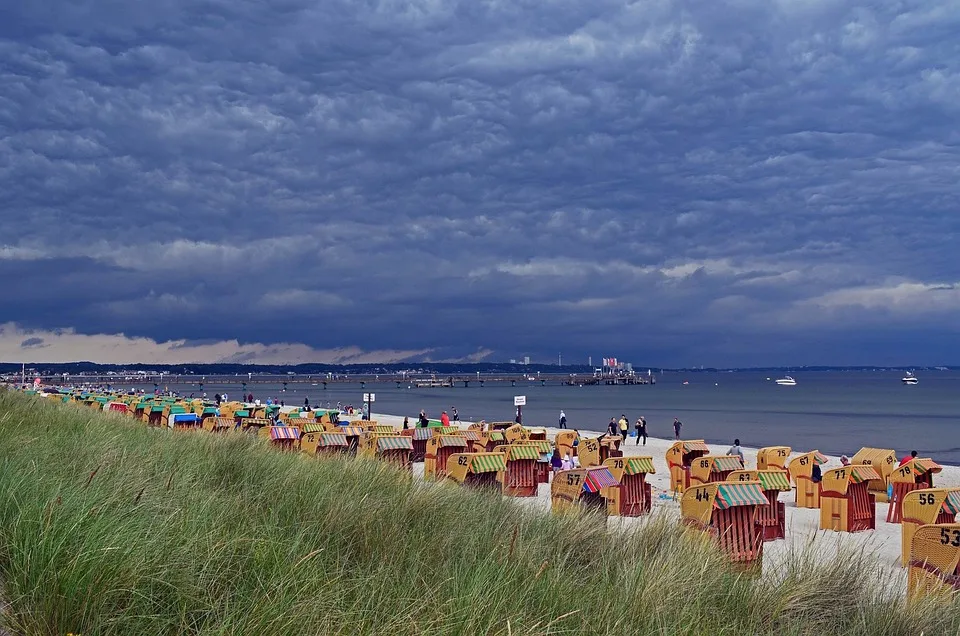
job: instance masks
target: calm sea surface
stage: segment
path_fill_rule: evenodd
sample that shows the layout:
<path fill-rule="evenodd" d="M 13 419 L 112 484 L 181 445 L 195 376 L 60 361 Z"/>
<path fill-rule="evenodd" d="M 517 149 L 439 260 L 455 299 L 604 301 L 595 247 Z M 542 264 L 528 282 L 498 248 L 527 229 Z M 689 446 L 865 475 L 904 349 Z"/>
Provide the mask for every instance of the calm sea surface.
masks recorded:
<path fill-rule="evenodd" d="M 895 448 L 899 455 L 914 449 L 943 463 L 960 464 L 960 373 L 947 371 L 918 373 L 919 385 L 902 386 L 900 372 L 794 372 L 797 387 L 776 386 L 775 376 L 757 373 L 668 373 L 657 376 L 657 385 L 609 387 L 605 386 L 570 387 L 554 385 L 540 386 L 539 381 L 513 387 L 489 383 L 485 386 L 419 389 L 403 387 L 398 390 L 395 382 L 376 384 L 330 384 L 325 391 L 322 385 L 291 384 L 284 394 L 279 385 L 249 385 L 248 390 L 258 398 L 277 397 L 289 405 L 300 405 L 307 396 L 313 404 L 341 403 L 359 407 L 364 390 L 377 393 L 373 411 L 415 417 L 422 407 L 432 419 L 456 405 L 462 420 L 510 420 L 514 418 L 513 396 L 526 395 L 523 424 L 533 426 L 556 426 L 561 408 L 565 411 L 570 427 L 602 431 L 611 417 L 626 414 L 632 423 L 640 414 L 646 417 L 651 436 L 672 438 L 672 420 L 678 416 L 683 423 L 682 437 L 727 445 L 737 436 L 745 446 L 758 447 L 782 444 L 804 451 L 816 448 L 828 454 L 852 454 L 863 446 Z M 233 400 L 243 392 L 239 380 L 235 385 L 203 385 L 208 397 L 225 390 Z M 198 385 L 168 384 L 169 389 L 187 395 L 199 392 Z"/>

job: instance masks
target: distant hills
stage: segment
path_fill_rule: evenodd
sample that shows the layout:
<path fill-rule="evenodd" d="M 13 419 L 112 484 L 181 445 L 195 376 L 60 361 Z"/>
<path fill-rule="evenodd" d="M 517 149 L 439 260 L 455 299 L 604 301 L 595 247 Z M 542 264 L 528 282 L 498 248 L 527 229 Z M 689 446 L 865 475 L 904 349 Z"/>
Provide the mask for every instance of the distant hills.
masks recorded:
<path fill-rule="evenodd" d="M 27 365 L 31 375 L 39 374 L 44 376 L 113 373 L 121 375 L 135 374 L 140 371 L 179 375 L 272 375 L 378 374 L 396 374 L 402 372 L 417 374 L 513 374 L 534 374 L 538 373 L 561 374 L 593 374 L 593 368 L 587 365 L 483 363 L 302 364 L 292 365 L 204 364 L 161 365 L 151 364 L 116 365 L 87 362 Z M 661 371 L 690 373 L 713 372 L 764 372 L 775 373 L 813 371 L 847 371 L 851 372 L 892 370 L 901 371 L 911 370 L 918 371 L 955 370 L 960 368 L 953 366 L 800 366 L 721 368 L 667 368 L 639 366 L 635 365 L 634 372 L 645 375 L 649 367 L 655 374 Z M 0 363 L 0 374 L 12 375 L 21 373 L 21 363 Z"/>

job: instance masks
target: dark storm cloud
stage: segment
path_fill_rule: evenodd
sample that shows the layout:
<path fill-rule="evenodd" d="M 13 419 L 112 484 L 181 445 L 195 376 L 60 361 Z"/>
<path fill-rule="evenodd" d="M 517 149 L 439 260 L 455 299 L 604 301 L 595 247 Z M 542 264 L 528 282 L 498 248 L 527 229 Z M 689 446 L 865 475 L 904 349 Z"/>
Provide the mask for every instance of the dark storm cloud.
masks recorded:
<path fill-rule="evenodd" d="M 942 345 L 960 305 L 960 259 L 956 259 L 960 74 L 954 48 L 960 15 L 948 0 L 859 3 L 791 0 L 601 2 L 347 2 L 158 0 L 147 4 L 112 2 L 38 3 L 0 10 L 0 274 L 14 292 L 0 319 L 38 328 L 198 341 L 302 342 L 312 346 L 472 352 L 485 347 L 512 355 L 615 355 L 669 365 L 888 361 L 879 339 L 909 325 L 932 334 L 891 351 L 935 363 L 960 353 Z"/>

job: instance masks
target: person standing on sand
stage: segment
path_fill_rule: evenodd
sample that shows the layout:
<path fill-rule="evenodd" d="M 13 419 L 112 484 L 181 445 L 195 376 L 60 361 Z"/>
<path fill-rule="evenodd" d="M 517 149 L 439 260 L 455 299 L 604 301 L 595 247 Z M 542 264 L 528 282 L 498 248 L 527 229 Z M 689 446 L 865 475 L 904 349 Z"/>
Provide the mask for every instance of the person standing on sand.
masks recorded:
<path fill-rule="evenodd" d="M 673 425 L 675 433 L 675 440 L 680 440 L 680 435 L 682 423 L 676 416 L 674 419 Z"/>
<path fill-rule="evenodd" d="M 641 441 L 641 436 L 643 441 L 643 445 L 646 445 L 647 437 L 646 422 L 643 416 L 640 416 L 636 422 L 635 427 L 637 438 L 636 445 L 640 445 Z"/>
<path fill-rule="evenodd" d="M 563 410 L 560 411 L 559 424 L 559 429 L 563 429 L 567 428 L 567 419 L 565 414 Z"/>
<path fill-rule="evenodd" d="M 611 436 L 616 436 L 618 433 L 618 426 L 615 417 L 611 417 L 610 421 L 607 427 L 607 433 Z"/>
<path fill-rule="evenodd" d="M 570 470 L 574 467 L 569 454 L 565 454 L 563 459 L 561 463 L 561 470 Z"/>
<path fill-rule="evenodd" d="M 409 421 L 407 416 L 404 417 L 402 428 L 405 429 L 403 430 L 409 429 Z"/>
<path fill-rule="evenodd" d="M 304 402 L 304 406 L 305 410 L 309 410 L 310 405 L 309 398 L 307 397 L 305 397 Z"/>
<path fill-rule="evenodd" d="M 552 455 L 551 460 L 551 464 L 552 472 L 556 473 L 561 470 L 563 462 L 560 456 L 559 450 L 555 448 Z"/>
<path fill-rule="evenodd" d="M 460 421 L 459 414 L 457 409 L 454 405 L 452 408 L 452 418 L 454 422 L 459 423 Z"/>
<path fill-rule="evenodd" d="M 421 409 L 418 422 L 419 426 L 426 429 L 429 425 L 429 421 L 426 415 L 425 410 Z"/>
<path fill-rule="evenodd" d="M 442 426 L 447 427 L 451 426 L 450 425 L 450 421 L 449 416 L 448 416 L 446 411 L 442 411 L 442 413 L 440 419 Z"/>
<path fill-rule="evenodd" d="M 743 452 L 740 446 L 740 440 L 735 438 L 733 446 L 729 448 L 726 454 L 739 456 L 743 465 L 745 461 Z"/>
<path fill-rule="evenodd" d="M 629 422 L 625 415 L 626 414 L 622 414 L 620 419 L 618 423 L 619 425 L 619 432 L 623 439 L 626 440 L 628 436 L 629 432 Z"/>
<path fill-rule="evenodd" d="M 899 466 L 902 466 L 916 458 L 918 456 L 918 452 L 914 449 L 908 456 L 904 456 L 899 462 Z"/>

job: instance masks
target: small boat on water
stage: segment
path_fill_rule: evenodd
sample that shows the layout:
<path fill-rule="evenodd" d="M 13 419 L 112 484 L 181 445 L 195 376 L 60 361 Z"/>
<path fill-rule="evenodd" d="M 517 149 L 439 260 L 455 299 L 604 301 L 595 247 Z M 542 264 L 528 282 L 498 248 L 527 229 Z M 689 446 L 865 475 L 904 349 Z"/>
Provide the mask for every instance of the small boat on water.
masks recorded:
<path fill-rule="evenodd" d="M 901 380 L 902 383 L 906 385 L 915 385 L 919 383 L 918 377 L 917 379 L 912 372 L 907 372 L 905 376 Z"/>
<path fill-rule="evenodd" d="M 786 376 L 776 380 L 776 384 L 783 386 L 796 386 L 797 382 L 790 376 Z"/>

